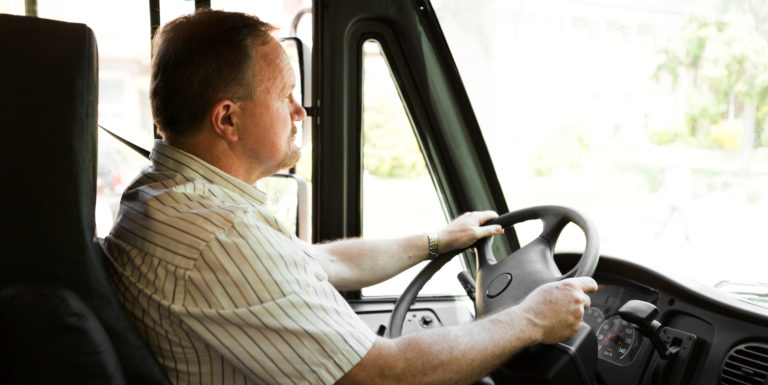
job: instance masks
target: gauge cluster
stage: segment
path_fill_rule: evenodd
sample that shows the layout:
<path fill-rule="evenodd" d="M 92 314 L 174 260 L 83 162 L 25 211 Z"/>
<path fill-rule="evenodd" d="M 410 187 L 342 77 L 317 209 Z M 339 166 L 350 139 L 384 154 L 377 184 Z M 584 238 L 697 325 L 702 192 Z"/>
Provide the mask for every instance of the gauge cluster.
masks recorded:
<path fill-rule="evenodd" d="M 638 353 L 643 340 L 642 335 L 630 324 L 620 318 L 618 314 L 619 308 L 629 300 L 637 299 L 653 303 L 658 302 L 658 292 L 638 284 L 630 284 L 626 281 L 621 280 L 621 285 L 610 280 L 598 281 L 598 290 L 590 294 L 592 306 L 585 311 L 584 322 L 588 324 L 597 337 L 598 345 L 598 358 L 616 365 L 625 366 L 629 365 Z"/>

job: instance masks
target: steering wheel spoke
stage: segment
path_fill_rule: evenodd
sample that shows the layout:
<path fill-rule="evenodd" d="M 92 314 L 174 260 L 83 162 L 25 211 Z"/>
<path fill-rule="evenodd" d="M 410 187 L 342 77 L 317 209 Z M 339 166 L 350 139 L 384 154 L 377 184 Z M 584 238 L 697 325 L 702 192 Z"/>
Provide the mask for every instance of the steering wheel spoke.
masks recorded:
<path fill-rule="evenodd" d="M 548 215 L 542 218 L 541 218 L 544 226 L 540 236 L 550 241 L 553 249 L 556 241 L 559 237 L 562 231 L 569 222 L 570 224 L 570 220 L 561 216 L 555 215 Z"/>

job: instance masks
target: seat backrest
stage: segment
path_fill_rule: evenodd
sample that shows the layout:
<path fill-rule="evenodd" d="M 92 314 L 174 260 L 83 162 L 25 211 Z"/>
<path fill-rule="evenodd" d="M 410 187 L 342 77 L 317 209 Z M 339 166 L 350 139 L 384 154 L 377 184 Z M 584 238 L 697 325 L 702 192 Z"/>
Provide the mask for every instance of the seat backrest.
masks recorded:
<path fill-rule="evenodd" d="M 106 331 L 107 341 L 99 341 L 104 332 L 85 332 L 102 344 L 97 350 L 110 350 L 113 345 L 126 384 L 166 384 L 170 383 L 149 349 L 127 317 L 107 279 L 100 250 L 94 235 L 94 212 L 96 189 L 98 77 L 97 47 L 93 32 L 85 25 L 20 16 L 0 15 L 0 181 L 0 219 L 0 301 L 4 300 L 0 313 L 0 345 L 0 376 L 12 376 L 22 383 L 33 383 L 17 376 L 26 369 L 9 365 L 26 365 L 27 369 L 42 372 L 47 369 L 41 360 L 19 363 L 22 350 L 40 359 L 50 333 L 40 331 L 55 330 L 58 316 L 43 316 L 41 298 L 53 298 L 54 306 L 75 307 L 77 311 L 70 325 L 99 328 L 88 320 L 89 314 Z M 52 371 L 50 383 L 91 383 L 65 377 L 71 374 Z M 27 341 L 27 346 L 8 346 L 12 334 L 15 341 Z M 66 342 L 58 360 L 80 359 L 66 356 Z M 76 354 L 86 360 L 89 354 Z M 1 378 L 0 383 L 10 383 Z"/>

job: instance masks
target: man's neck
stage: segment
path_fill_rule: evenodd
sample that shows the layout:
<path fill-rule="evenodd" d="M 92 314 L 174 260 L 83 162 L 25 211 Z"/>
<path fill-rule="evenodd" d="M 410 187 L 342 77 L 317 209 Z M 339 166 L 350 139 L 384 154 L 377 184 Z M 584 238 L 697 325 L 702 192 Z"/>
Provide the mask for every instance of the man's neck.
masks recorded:
<path fill-rule="evenodd" d="M 236 144 L 225 141 L 218 137 L 211 137 L 203 134 L 199 134 L 194 137 L 188 138 L 180 138 L 168 137 L 164 138 L 165 143 L 175 148 L 179 149 L 195 156 L 228 174 L 250 185 L 255 184 L 262 176 L 255 169 L 244 162 L 238 152 Z"/>

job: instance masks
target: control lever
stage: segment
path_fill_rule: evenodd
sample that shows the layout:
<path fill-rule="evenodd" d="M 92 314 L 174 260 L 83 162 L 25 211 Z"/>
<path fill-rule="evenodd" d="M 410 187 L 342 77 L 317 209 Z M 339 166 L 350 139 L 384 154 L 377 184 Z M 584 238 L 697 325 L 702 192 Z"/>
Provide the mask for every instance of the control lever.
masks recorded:
<path fill-rule="evenodd" d="M 665 327 L 655 319 L 659 312 L 653 304 L 637 300 L 630 300 L 619 309 L 619 316 L 624 320 L 635 325 L 641 333 L 650 339 L 655 349 L 659 353 L 660 359 L 654 364 L 654 368 L 651 372 L 651 383 L 665 385 L 689 384 L 691 379 L 690 363 L 695 361 L 694 357 L 698 354 L 696 349 L 698 337 L 694 334 L 670 327 Z"/>
<path fill-rule="evenodd" d="M 659 312 L 657 308 L 652 304 L 644 301 L 636 300 L 630 300 L 619 309 L 619 316 L 624 320 L 637 326 L 641 333 L 649 338 L 662 359 L 666 359 L 670 353 L 674 353 L 661 339 L 662 326 L 660 322 L 655 319 Z"/>
<path fill-rule="evenodd" d="M 465 271 L 461 271 L 457 276 L 457 278 L 467 294 L 473 302 L 476 298 L 476 283 L 474 279 Z"/>

